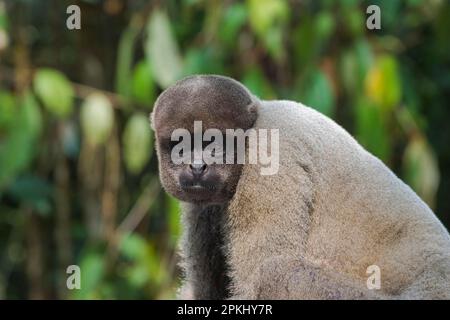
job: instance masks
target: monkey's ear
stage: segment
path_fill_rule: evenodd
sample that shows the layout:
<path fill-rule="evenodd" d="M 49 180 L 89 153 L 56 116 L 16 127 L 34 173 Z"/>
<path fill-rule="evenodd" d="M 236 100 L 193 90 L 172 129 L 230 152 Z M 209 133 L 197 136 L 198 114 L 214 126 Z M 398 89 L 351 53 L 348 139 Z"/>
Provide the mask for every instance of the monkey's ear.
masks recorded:
<path fill-rule="evenodd" d="M 150 125 L 153 131 L 155 131 L 154 118 L 154 113 L 156 112 L 152 111 L 150 114 Z"/>
<path fill-rule="evenodd" d="M 251 114 L 257 115 L 259 107 L 259 102 L 257 101 L 252 101 L 247 107 L 248 112 Z"/>

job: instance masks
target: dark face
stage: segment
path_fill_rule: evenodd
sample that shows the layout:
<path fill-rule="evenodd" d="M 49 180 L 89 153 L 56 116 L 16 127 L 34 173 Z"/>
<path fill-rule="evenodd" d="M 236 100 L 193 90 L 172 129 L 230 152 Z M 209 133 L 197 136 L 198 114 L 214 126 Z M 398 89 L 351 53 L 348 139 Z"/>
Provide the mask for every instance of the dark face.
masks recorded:
<path fill-rule="evenodd" d="M 160 164 L 160 174 L 161 180 L 166 191 L 182 201 L 194 203 L 221 203 L 230 199 L 233 195 L 241 174 L 242 165 L 234 164 L 207 164 L 203 161 L 196 163 L 176 164 L 172 161 L 171 154 L 173 144 L 169 143 L 167 145 L 159 144 Z"/>
<path fill-rule="evenodd" d="M 183 80 L 162 93 L 156 104 L 153 123 L 156 134 L 158 155 L 161 181 L 166 191 L 182 201 L 199 204 L 216 204 L 225 202 L 231 199 L 234 194 L 243 166 L 239 164 L 225 164 L 225 157 L 228 151 L 234 155 L 234 149 L 227 148 L 225 143 L 223 153 L 224 159 L 223 164 L 207 164 L 203 161 L 196 163 L 175 164 L 171 156 L 173 149 L 179 142 L 171 140 L 172 132 L 177 129 L 184 129 L 188 130 L 193 140 L 194 134 L 194 121 L 202 121 L 203 132 L 208 129 L 217 129 L 222 132 L 223 141 L 226 142 L 225 129 L 241 129 L 246 130 L 252 126 L 256 118 L 256 111 L 246 91 L 241 87 L 227 78 L 210 76 L 198 76 Z M 194 143 L 190 143 L 192 147 L 190 151 L 192 156 L 194 150 Z M 205 147 L 212 142 L 206 141 L 201 145 Z"/>

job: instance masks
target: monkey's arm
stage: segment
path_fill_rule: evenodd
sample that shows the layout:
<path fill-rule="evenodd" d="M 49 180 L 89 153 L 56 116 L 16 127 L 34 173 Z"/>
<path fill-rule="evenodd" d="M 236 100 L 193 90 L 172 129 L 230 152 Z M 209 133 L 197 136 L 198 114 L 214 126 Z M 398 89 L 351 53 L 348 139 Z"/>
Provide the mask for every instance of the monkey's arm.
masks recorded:
<path fill-rule="evenodd" d="M 330 272 L 301 260 L 293 260 L 281 257 L 271 258 L 262 265 L 260 276 L 256 284 L 257 299 L 389 299 L 378 291 L 368 289 L 365 281 L 361 280 L 351 279 L 338 273 Z"/>

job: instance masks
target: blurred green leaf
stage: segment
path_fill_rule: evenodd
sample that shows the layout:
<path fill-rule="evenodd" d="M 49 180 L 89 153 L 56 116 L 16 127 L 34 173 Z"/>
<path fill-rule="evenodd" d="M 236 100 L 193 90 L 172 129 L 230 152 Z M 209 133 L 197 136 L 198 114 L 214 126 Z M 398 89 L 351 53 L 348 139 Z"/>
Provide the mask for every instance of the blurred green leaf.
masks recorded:
<path fill-rule="evenodd" d="M 358 66 L 356 61 L 355 54 L 353 50 L 347 50 L 341 55 L 339 64 L 340 70 L 340 74 L 342 81 L 343 86 L 348 94 L 351 95 L 355 92 L 359 92 L 357 90 L 361 83 L 356 75 Z"/>
<path fill-rule="evenodd" d="M 155 87 L 152 75 L 151 66 L 146 60 L 141 60 L 135 67 L 133 72 L 132 83 L 132 95 L 135 100 L 141 104 L 147 107 L 151 110 L 155 99 Z"/>
<path fill-rule="evenodd" d="M 105 143 L 109 136 L 114 124 L 114 112 L 110 101 L 104 94 L 98 93 L 91 93 L 82 104 L 80 115 L 80 121 L 84 136 L 89 143 L 94 146 Z"/>
<path fill-rule="evenodd" d="M 272 99 L 276 98 L 275 94 L 268 81 L 264 75 L 259 68 L 251 67 L 245 74 L 242 80 L 242 82 L 251 92 L 260 97 L 266 99 Z"/>
<path fill-rule="evenodd" d="M 21 109 L 20 113 L 23 118 L 24 123 L 26 123 L 26 128 L 23 130 L 27 130 L 34 139 L 37 139 L 41 133 L 43 125 L 43 121 L 41 111 L 34 96 L 33 96 L 31 92 L 27 91 L 21 98 Z"/>
<path fill-rule="evenodd" d="M 385 55 L 378 58 L 375 64 L 371 69 L 368 74 L 365 81 L 365 90 L 368 97 L 375 103 L 385 110 L 390 110 L 398 104 L 401 98 L 401 84 L 398 72 L 397 62 L 393 56 Z"/>
<path fill-rule="evenodd" d="M 316 29 L 316 36 L 317 36 L 322 39 L 326 39 L 333 33 L 335 26 L 335 22 L 333 14 L 327 11 L 325 11 L 318 14 L 315 21 Z"/>
<path fill-rule="evenodd" d="M 380 8 L 381 14 L 382 28 L 389 28 L 393 26 L 398 23 L 399 11 L 403 6 L 404 1 L 396 0 L 372 0 L 370 4 L 378 5 Z M 430 1 L 431 4 L 434 1 Z"/>
<path fill-rule="evenodd" d="M 432 209 L 435 205 L 436 196 L 439 185 L 440 177 L 438 163 L 435 155 L 428 143 L 424 138 L 415 136 L 409 143 L 404 153 L 403 166 L 403 170 L 406 181 L 419 195 Z"/>
<path fill-rule="evenodd" d="M 171 196 L 167 194 L 166 195 L 166 200 L 168 208 L 168 217 L 169 229 L 172 242 L 172 245 L 175 246 L 179 237 L 181 233 L 180 212 L 180 205 L 178 200 Z"/>
<path fill-rule="evenodd" d="M 116 65 L 116 89 L 119 94 L 127 97 L 131 97 L 131 85 L 130 80 L 132 72 L 131 70 L 132 68 L 134 49 L 134 45 L 138 35 L 139 35 L 139 30 L 133 24 L 129 24 L 131 25 L 122 33 L 119 44 L 117 60 Z"/>
<path fill-rule="evenodd" d="M 161 259 L 157 254 L 155 250 L 151 244 L 138 234 L 134 233 L 124 236 L 121 242 L 120 249 L 121 253 L 130 260 L 130 264 L 126 269 L 125 273 L 130 284 L 136 287 L 141 287 L 150 282 L 154 285 L 159 286 L 161 282 L 166 281 L 167 276 L 164 269 L 162 268 L 160 263 Z"/>
<path fill-rule="evenodd" d="M 370 45 L 365 39 L 360 39 L 349 49 L 344 52 L 341 57 L 339 66 L 343 84 L 346 91 L 351 96 L 358 92 L 362 92 L 365 90 L 364 83 L 369 70 L 373 64 L 373 60 L 374 60 Z"/>
<path fill-rule="evenodd" d="M 249 13 L 249 20 L 252 27 L 256 33 L 263 35 L 270 30 L 279 19 L 283 20 L 287 18 L 289 9 L 285 1 L 283 0 L 247 0 L 247 5 Z"/>
<path fill-rule="evenodd" d="M 434 3 L 427 3 L 431 6 L 437 6 L 436 11 L 438 12 L 437 17 L 433 19 L 433 33 L 435 34 L 436 38 L 434 42 L 434 48 L 439 56 L 435 58 L 447 57 L 450 50 L 450 41 L 448 41 L 448 30 L 450 30 L 450 4 L 443 2 L 436 2 Z M 418 16 L 422 17 L 421 15 Z"/>
<path fill-rule="evenodd" d="M 145 50 L 148 60 L 151 64 L 155 81 L 163 88 L 166 88 L 175 82 L 182 75 L 182 63 L 177 43 L 174 37 L 171 29 L 171 25 L 166 13 L 160 10 L 154 10 L 148 22 L 147 29 L 147 38 L 145 42 Z"/>
<path fill-rule="evenodd" d="M 339 3 L 341 6 L 347 9 L 356 7 L 359 4 L 360 0 L 341 0 Z"/>
<path fill-rule="evenodd" d="M 15 103 L 14 96 L 8 92 L 0 91 L 0 130 L 5 129 L 11 126 L 12 125 L 15 113 Z"/>
<path fill-rule="evenodd" d="M 327 44 L 335 29 L 336 23 L 334 15 L 329 11 L 319 12 L 316 16 L 307 15 L 303 17 L 298 26 L 293 31 L 293 35 L 295 55 L 295 62 L 300 65 L 299 73 L 305 73 L 307 69 L 314 65 L 315 60 L 317 60 L 321 57 L 320 53 Z"/>
<path fill-rule="evenodd" d="M 58 71 L 51 69 L 42 68 L 37 71 L 34 77 L 34 89 L 37 95 L 41 100 L 47 110 L 58 117 L 65 118 L 72 114 L 74 91 L 71 84 L 64 74 Z"/>
<path fill-rule="evenodd" d="M 0 142 L 0 188 L 6 184 L 16 175 L 25 169 L 31 162 L 35 156 L 36 148 L 36 142 L 39 137 L 42 125 L 40 110 L 31 94 L 28 92 L 17 101 L 7 98 L 4 94 L 2 100 L 8 102 L 3 106 L 4 110 L 8 110 L 7 116 L 3 118 L 3 121 L 9 120 L 9 124 L 5 126 L 4 130 L 6 130 L 3 138 Z M 12 105 L 14 109 L 10 109 Z"/>
<path fill-rule="evenodd" d="M 318 69 L 312 72 L 305 82 L 306 83 L 302 93 L 303 97 L 302 101 L 307 105 L 315 109 L 328 116 L 332 117 L 334 113 L 335 103 L 335 99 L 333 90 L 332 85 L 329 79 L 325 73 Z"/>
<path fill-rule="evenodd" d="M 0 29 L 7 29 L 9 24 L 8 17 L 5 9 L 4 6 L 0 5 Z"/>
<path fill-rule="evenodd" d="M 241 3 L 234 3 L 226 9 L 225 13 L 223 17 L 221 27 L 219 31 L 219 34 L 221 38 L 226 44 L 231 45 L 235 44 L 238 36 L 239 31 L 243 26 L 246 22 L 247 18 L 247 10 L 245 5 Z"/>
<path fill-rule="evenodd" d="M 356 136 L 358 141 L 368 150 L 386 163 L 388 163 L 391 155 L 391 149 L 390 144 L 389 131 L 385 123 L 381 110 L 368 101 L 361 99 L 357 102 L 356 113 Z"/>
<path fill-rule="evenodd" d="M 124 158 L 126 167 L 131 173 L 136 174 L 140 173 L 149 160 L 153 150 L 153 136 L 147 116 L 139 113 L 133 115 L 128 121 L 124 130 L 123 136 L 124 152 Z"/>
<path fill-rule="evenodd" d="M 315 34 L 314 19 L 310 16 L 305 16 L 298 26 L 293 30 L 293 35 L 295 55 L 295 62 L 297 63 L 302 67 L 306 65 L 311 65 L 318 58 L 316 54 L 320 46 L 320 40 Z M 304 71 L 304 68 L 301 68 L 301 71 Z"/>
<path fill-rule="evenodd" d="M 104 277 L 105 273 L 105 260 L 103 256 L 93 251 L 88 251 L 82 258 L 80 263 L 81 279 L 81 290 L 74 290 L 74 297 L 77 299 L 100 299 L 99 293 L 100 287 Z"/>
<path fill-rule="evenodd" d="M 275 59 L 280 60 L 284 57 L 283 34 L 283 26 L 286 24 L 289 17 L 289 8 L 285 0 L 247 0 L 247 6 L 249 14 L 249 21 L 252 28 L 258 37 L 262 40 L 269 52 Z"/>
<path fill-rule="evenodd" d="M 128 234 L 122 238 L 119 249 L 122 254 L 129 259 L 135 260 L 136 259 L 144 258 L 146 254 L 147 248 L 147 244 L 145 239 L 136 234 Z"/>
<path fill-rule="evenodd" d="M 343 16 L 347 17 L 345 18 L 344 22 L 346 26 L 349 31 L 355 38 L 363 34 L 366 28 L 366 22 L 365 11 L 360 8 L 356 7 L 355 7 L 348 10 L 344 10 L 343 15 Z"/>
<path fill-rule="evenodd" d="M 209 46 L 210 47 L 193 48 L 188 50 L 186 54 L 185 59 L 183 71 L 183 76 L 195 74 L 222 74 L 226 73 L 225 69 L 220 58 L 220 54 L 218 53 L 216 48 Z"/>
<path fill-rule="evenodd" d="M 43 215 L 48 215 L 51 211 L 52 207 L 51 203 L 53 195 L 53 189 L 49 182 L 37 176 L 30 175 L 21 177 L 15 180 L 7 190 L 8 194 L 17 201 L 33 209 L 37 212 Z"/>
<path fill-rule="evenodd" d="M 362 38 L 357 40 L 354 47 L 355 53 L 355 58 L 357 62 L 357 73 L 356 73 L 358 81 L 363 84 L 366 76 L 374 62 L 374 58 L 372 49 L 368 40 Z M 364 86 L 360 86 L 361 90 L 361 92 Z"/>

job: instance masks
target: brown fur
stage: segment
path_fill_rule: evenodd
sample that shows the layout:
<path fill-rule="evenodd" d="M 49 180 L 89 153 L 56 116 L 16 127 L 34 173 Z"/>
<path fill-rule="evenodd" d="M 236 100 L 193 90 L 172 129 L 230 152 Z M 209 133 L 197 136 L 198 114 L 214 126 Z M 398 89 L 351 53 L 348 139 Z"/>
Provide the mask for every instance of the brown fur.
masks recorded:
<path fill-rule="evenodd" d="M 165 190 L 183 200 L 183 224 L 185 228 L 182 244 L 183 265 L 185 272 L 185 286 L 196 299 L 244 298 L 251 299 L 450 299 L 450 238 L 448 233 L 425 203 L 380 161 L 366 151 L 344 130 L 331 120 L 309 108 L 291 101 L 260 101 L 234 80 L 216 76 L 197 76 L 183 80 L 163 93 L 156 104 L 153 125 L 156 129 L 157 145 L 161 177 Z M 170 168 L 162 143 L 174 128 L 192 126 L 193 120 L 208 120 L 208 127 L 223 128 L 249 127 L 280 130 L 280 166 L 278 174 L 267 176 L 260 175 L 260 165 L 229 166 L 218 167 L 217 185 L 231 184 L 217 195 L 195 202 L 180 191 L 176 182 L 178 169 Z M 368 290 L 366 268 L 375 264 L 381 268 L 381 290 Z"/>

